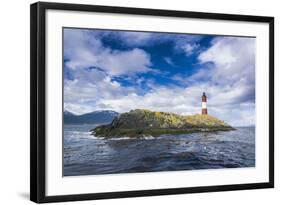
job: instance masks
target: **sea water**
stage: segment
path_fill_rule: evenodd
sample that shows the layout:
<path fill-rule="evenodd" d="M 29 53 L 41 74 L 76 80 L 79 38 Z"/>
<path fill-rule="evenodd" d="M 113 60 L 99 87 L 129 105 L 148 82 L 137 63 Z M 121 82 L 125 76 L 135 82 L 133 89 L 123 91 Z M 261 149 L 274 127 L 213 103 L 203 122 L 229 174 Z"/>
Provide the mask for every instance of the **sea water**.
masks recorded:
<path fill-rule="evenodd" d="M 83 124 L 77 125 L 70 125 L 66 124 L 64 127 L 64 157 L 63 172 L 64 176 L 92 175 L 103 174 L 131 173 L 142 172 L 170 171 L 185 170 L 211 169 L 228 168 L 255 167 L 255 127 L 237 127 L 236 130 L 230 131 L 209 132 L 209 133 L 200 132 L 188 134 L 174 135 L 163 135 L 156 137 L 148 136 L 144 136 L 138 139 L 133 139 L 125 136 L 109 139 L 98 138 L 91 134 L 90 130 L 96 125 Z"/>

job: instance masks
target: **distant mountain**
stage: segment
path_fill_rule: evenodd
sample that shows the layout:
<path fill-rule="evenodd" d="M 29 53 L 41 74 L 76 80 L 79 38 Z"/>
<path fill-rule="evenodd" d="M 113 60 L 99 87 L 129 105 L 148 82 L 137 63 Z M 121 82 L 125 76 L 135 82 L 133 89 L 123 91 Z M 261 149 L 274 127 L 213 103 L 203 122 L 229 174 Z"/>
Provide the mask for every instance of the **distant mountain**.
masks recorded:
<path fill-rule="evenodd" d="M 107 110 L 95 111 L 93 112 L 80 115 L 76 115 L 67 110 L 65 110 L 64 113 L 64 123 L 69 124 L 106 124 L 111 123 L 113 119 L 119 115 L 120 114 L 116 112 L 111 110 Z"/>
<path fill-rule="evenodd" d="M 64 113 L 65 116 L 77 116 L 71 112 L 67 110 L 65 110 Z"/>

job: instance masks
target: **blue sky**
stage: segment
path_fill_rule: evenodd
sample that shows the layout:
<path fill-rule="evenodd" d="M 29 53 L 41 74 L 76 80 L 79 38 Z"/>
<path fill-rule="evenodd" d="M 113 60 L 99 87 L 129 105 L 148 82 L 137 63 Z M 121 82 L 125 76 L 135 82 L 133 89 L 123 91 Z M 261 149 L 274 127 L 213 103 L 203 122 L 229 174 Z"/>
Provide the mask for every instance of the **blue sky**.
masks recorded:
<path fill-rule="evenodd" d="M 184 115 L 200 113 L 202 92 L 206 92 L 208 98 L 207 107 L 210 114 L 224 120 L 234 126 L 247 126 L 255 124 L 255 38 L 202 35 L 119 31 L 91 29 L 76 29 L 64 28 L 64 108 L 76 114 L 80 114 L 98 110 L 108 109 L 123 112 L 138 108 L 144 108 L 156 111 L 166 111 Z"/>

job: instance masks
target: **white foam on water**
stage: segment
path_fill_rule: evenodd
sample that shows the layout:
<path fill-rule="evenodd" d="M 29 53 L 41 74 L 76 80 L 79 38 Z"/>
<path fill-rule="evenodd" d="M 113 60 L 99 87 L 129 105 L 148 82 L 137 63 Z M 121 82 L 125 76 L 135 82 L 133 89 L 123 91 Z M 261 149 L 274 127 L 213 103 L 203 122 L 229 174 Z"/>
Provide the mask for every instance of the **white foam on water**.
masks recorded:
<path fill-rule="evenodd" d="M 142 139 L 149 140 L 154 139 L 156 138 L 150 135 L 146 136 L 148 135 L 145 135 L 140 138 Z"/>
<path fill-rule="evenodd" d="M 108 138 L 108 140 L 114 140 L 112 141 L 117 140 L 124 140 L 133 139 L 133 138 L 126 136 L 122 137 L 120 137 Z"/>

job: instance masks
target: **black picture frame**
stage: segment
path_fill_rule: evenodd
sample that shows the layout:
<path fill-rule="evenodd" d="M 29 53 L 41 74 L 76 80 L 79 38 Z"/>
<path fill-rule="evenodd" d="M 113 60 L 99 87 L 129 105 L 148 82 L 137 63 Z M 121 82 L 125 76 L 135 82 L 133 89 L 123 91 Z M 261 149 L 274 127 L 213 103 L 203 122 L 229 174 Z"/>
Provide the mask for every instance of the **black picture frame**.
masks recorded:
<path fill-rule="evenodd" d="M 161 195 L 180 194 L 204 192 L 226 191 L 251 189 L 270 188 L 274 188 L 274 17 L 224 14 L 180 11 L 168 10 L 162 10 L 138 8 L 115 7 L 90 5 L 75 4 L 55 3 L 39 2 L 31 5 L 30 10 L 30 200 L 38 203 L 87 200 L 108 199 L 112 198 L 135 197 Z M 96 12 L 107 13 L 114 13 L 156 16 L 165 17 L 178 17 L 183 18 L 206 19 L 254 22 L 260 22 L 269 24 L 269 118 L 269 181 L 261 183 L 236 184 L 213 186 L 162 189 L 154 190 L 146 190 L 83 194 L 52 196 L 46 196 L 46 158 L 46 134 L 45 120 L 46 112 L 46 95 L 45 91 L 46 87 L 45 74 L 45 39 L 46 11 L 47 9 L 74 11 Z"/>

